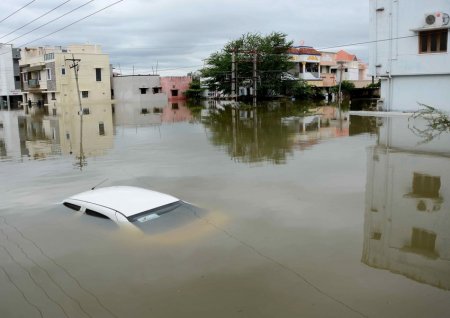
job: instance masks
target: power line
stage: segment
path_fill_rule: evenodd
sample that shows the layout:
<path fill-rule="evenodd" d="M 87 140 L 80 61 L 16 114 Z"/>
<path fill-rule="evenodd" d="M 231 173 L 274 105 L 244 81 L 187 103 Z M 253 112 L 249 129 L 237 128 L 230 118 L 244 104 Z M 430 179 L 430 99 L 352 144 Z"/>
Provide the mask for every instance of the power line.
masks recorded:
<path fill-rule="evenodd" d="M 357 42 L 353 43 L 340 45 L 327 47 L 318 48 L 315 50 L 321 50 L 337 48 L 344 47 L 360 45 L 365 44 L 369 44 L 381 42 L 385 42 L 387 41 L 403 39 L 417 37 L 420 35 L 416 34 L 415 35 L 403 36 L 400 37 L 383 39 L 375 40 L 361 42 Z"/>
<path fill-rule="evenodd" d="M 24 46 L 42 39 L 54 34 L 71 26 L 92 16 L 113 6 L 125 0 L 119 0 L 94 12 L 88 15 L 69 24 L 57 30 L 39 38 L 21 45 L 19 46 Z M 94 1 L 92 0 L 89 2 Z"/>
<path fill-rule="evenodd" d="M 0 19 L 0 23 L 1 23 L 12 16 L 20 11 L 31 4 L 37 0 L 34 0 L 30 2 L 18 9 L 6 17 L 1 20 Z"/>
<path fill-rule="evenodd" d="M 30 34 L 30 33 L 39 29 L 53 22 L 58 20 L 63 17 L 81 8 L 94 1 L 95 0 L 91 0 L 79 6 L 56 18 L 35 28 L 30 31 L 23 34 L 9 41 L 9 43 L 23 37 L 24 36 Z"/>
<path fill-rule="evenodd" d="M 61 4 L 50 10 L 38 17 L 29 22 L 22 26 L 1 37 L 0 38 L 1 39 L 2 39 L 11 34 L 12 34 L 17 31 L 27 26 L 41 18 L 45 16 L 54 11 L 65 4 L 71 1 L 72 0 L 67 0 Z"/>

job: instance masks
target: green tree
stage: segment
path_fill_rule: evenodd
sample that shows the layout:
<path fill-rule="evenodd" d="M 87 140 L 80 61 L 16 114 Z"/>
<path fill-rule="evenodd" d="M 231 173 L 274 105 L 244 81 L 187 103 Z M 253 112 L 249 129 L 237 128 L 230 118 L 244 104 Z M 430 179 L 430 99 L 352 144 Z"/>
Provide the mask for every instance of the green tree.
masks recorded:
<path fill-rule="evenodd" d="M 204 90 L 201 86 L 200 80 L 199 79 L 195 79 L 190 83 L 188 91 L 187 89 L 184 95 L 188 98 L 186 99 L 197 99 L 197 100 L 201 99 L 202 95 L 202 94 Z"/>
<path fill-rule="evenodd" d="M 341 90 L 344 95 L 349 95 L 352 90 L 355 89 L 355 86 L 353 82 L 345 80 L 344 79 L 341 83 Z M 332 88 L 332 91 L 336 93 L 339 91 L 339 84 Z"/>
<path fill-rule="evenodd" d="M 292 66 L 287 53 L 293 42 L 286 40 L 286 34 L 277 32 L 273 32 L 265 36 L 259 34 L 249 33 L 243 35 L 238 39 L 227 43 L 221 51 L 211 54 L 206 61 L 207 66 L 201 70 L 202 76 L 208 78 L 207 84 L 210 89 L 217 89 L 229 94 L 231 93 L 232 52 L 236 51 L 237 73 L 238 79 L 240 83 L 250 83 L 253 76 L 253 52 L 258 52 L 258 79 L 257 88 L 259 96 L 268 96 L 277 95 L 282 92 L 283 86 L 281 79 L 283 73 L 287 72 Z"/>

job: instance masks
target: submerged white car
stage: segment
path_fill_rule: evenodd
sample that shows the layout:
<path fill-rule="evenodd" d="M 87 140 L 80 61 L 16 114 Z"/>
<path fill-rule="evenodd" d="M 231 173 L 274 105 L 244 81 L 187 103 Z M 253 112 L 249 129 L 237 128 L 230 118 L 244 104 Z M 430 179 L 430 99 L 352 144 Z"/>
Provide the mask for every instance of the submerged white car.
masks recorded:
<path fill-rule="evenodd" d="M 164 214 L 177 210 L 192 211 L 193 206 L 173 196 L 142 188 L 127 186 L 111 186 L 88 191 L 70 197 L 63 201 L 63 205 L 73 210 L 89 215 L 112 220 L 118 224 L 131 223 L 141 228 L 142 224 L 159 218 Z"/>

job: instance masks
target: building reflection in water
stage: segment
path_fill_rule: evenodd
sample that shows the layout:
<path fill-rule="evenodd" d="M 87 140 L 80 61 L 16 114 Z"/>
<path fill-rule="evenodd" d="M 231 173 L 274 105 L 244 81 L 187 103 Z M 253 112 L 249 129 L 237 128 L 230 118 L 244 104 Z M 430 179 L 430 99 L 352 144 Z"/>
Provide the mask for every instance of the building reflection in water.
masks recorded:
<path fill-rule="evenodd" d="M 59 116 L 29 115 L 22 115 L 18 112 L 1 112 L 2 129 L 4 148 L 2 159 L 19 160 L 25 157 L 33 159 L 43 159 L 63 155 L 72 155 L 76 160 L 76 166 L 85 166 L 85 158 L 100 156 L 113 147 L 113 129 L 111 105 L 99 105 L 87 109 L 83 115 L 83 132 L 81 136 L 80 125 L 80 117 L 75 108 L 68 107 Z"/>
<path fill-rule="evenodd" d="M 380 123 L 377 145 L 368 150 L 365 221 L 364 226 L 364 240 L 362 262 L 376 268 L 386 269 L 418 281 L 444 289 L 450 290 L 450 142 L 450 134 L 443 134 L 438 138 L 425 143 L 407 127 L 412 123 L 406 118 L 383 118 Z M 420 129 L 424 128 L 426 124 L 423 120 L 417 119 L 412 124 Z"/>

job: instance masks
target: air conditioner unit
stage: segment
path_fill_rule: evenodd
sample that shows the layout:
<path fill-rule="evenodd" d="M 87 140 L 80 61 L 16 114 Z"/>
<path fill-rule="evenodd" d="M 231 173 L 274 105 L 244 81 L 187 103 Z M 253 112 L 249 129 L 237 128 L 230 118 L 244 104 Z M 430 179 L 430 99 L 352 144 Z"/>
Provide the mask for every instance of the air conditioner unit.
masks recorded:
<path fill-rule="evenodd" d="M 434 12 L 436 13 L 431 13 L 425 14 L 425 27 L 439 27 L 448 25 L 450 21 L 450 17 L 448 14 L 441 12 Z"/>

